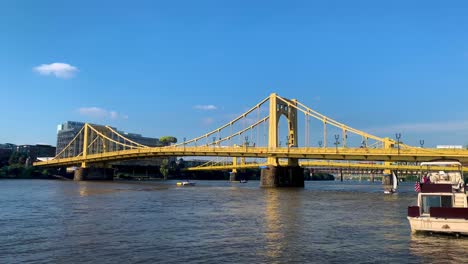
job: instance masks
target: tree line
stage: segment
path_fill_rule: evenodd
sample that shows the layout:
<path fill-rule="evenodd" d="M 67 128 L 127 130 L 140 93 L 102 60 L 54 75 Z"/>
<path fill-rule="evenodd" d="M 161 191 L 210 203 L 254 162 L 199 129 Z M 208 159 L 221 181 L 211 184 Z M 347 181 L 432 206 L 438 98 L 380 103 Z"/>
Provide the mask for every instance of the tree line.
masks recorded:
<path fill-rule="evenodd" d="M 37 178 L 39 179 L 44 178 L 48 178 L 49 173 L 47 169 L 42 169 L 31 166 L 33 161 L 28 157 L 26 153 L 15 152 L 9 151 L 2 151 L 0 154 L 0 178 L 24 178 L 22 179 Z"/>

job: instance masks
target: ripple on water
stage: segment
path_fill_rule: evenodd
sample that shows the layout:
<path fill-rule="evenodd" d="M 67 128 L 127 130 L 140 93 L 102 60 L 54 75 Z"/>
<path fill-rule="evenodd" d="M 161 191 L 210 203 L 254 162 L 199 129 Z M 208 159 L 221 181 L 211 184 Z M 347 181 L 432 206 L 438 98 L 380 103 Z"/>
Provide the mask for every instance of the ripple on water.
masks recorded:
<path fill-rule="evenodd" d="M 251 181 L 247 184 L 233 184 L 226 182 L 199 181 L 195 187 L 177 188 L 174 182 L 141 182 L 137 183 L 107 182 L 18 181 L 1 180 L 0 185 L 2 196 L 2 208 L 0 218 L 0 263 L 30 262 L 35 263 L 172 263 L 176 262 L 205 263 L 331 263 L 339 262 L 382 263 L 467 263 L 468 240 L 411 235 L 406 218 L 406 207 L 414 202 L 415 196 L 412 184 L 401 184 L 399 195 L 384 196 L 380 185 L 375 183 L 343 182 L 306 182 L 305 189 L 260 189 L 257 182 Z"/>

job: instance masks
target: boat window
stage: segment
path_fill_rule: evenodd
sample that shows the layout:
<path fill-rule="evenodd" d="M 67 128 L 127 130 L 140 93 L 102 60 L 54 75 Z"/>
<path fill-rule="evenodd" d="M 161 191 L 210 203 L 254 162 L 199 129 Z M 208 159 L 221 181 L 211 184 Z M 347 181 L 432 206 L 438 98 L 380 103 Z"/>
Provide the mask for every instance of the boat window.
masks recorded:
<path fill-rule="evenodd" d="M 448 208 L 452 207 L 452 197 L 450 196 L 441 196 L 441 207 L 450 207 Z"/>
<path fill-rule="evenodd" d="M 432 207 L 452 207 L 452 196 L 426 195 L 422 197 L 422 213 L 426 213 L 429 214 L 429 208 Z"/>

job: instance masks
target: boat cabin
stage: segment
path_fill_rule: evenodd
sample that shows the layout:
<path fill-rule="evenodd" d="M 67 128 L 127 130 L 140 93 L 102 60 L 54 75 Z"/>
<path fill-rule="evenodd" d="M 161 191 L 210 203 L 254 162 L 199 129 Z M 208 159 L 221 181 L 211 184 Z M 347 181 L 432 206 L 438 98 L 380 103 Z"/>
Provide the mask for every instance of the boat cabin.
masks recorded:
<path fill-rule="evenodd" d="M 420 165 L 424 167 L 427 166 L 428 171 L 423 175 L 421 184 L 418 182 L 420 192 L 418 193 L 417 206 L 412 206 L 408 207 L 408 217 L 426 217 L 464 219 L 468 219 L 468 197 L 465 191 L 461 164 L 458 162 L 427 162 Z M 438 169 L 433 170 L 434 167 Z M 450 169 L 443 169 L 445 167 Z"/>

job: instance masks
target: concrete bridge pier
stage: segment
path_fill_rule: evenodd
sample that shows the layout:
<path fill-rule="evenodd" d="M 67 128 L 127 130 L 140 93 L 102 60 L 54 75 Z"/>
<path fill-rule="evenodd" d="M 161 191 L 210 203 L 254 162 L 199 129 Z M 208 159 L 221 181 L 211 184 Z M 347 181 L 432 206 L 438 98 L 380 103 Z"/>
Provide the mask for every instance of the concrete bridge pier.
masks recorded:
<path fill-rule="evenodd" d="M 114 176 L 114 170 L 111 168 L 85 168 L 81 167 L 74 171 L 74 180 L 77 181 L 98 180 L 103 180 L 112 181 Z"/>
<path fill-rule="evenodd" d="M 304 180 L 303 169 L 298 166 L 285 166 L 285 167 L 269 165 L 267 168 L 262 169 L 261 172 L 260 187 L 268 188 L 271 187 L 304 187 Z"/>
<path fill-rule="evenodd" d="M 393 179 L 392 174 L 384 174 L 382 177 L 382 183 L 384 190 L 391 191 L 393 188 Z"/>
<path fill-rule="evenodd" d="M 237 172 L 230 172 L 229 175 L 229 181 L 231 182 L 235 182 L 239 181 L 239 180 L 237 176 Z"/>

